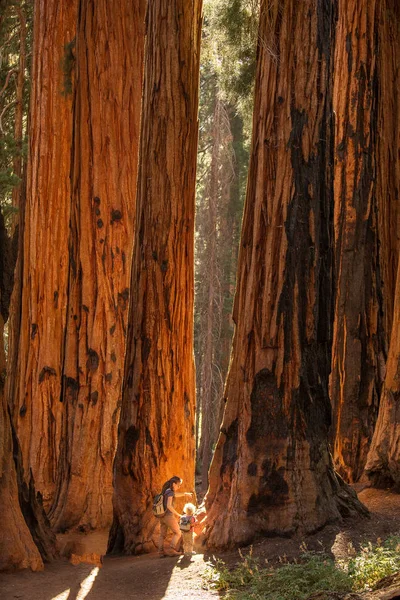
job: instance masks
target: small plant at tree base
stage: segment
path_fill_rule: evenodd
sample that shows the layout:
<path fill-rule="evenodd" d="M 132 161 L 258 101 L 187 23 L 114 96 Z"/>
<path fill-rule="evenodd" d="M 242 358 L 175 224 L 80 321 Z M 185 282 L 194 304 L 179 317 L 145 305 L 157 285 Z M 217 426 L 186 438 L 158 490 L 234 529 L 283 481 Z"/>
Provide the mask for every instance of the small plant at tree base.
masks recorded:
<path fill-rule="evenodd" d="M 359 591 L 372 589 L 379 580 L 400 570 L 400 535 L 396 535 L 389 537 L 383 544 L 378 541 L 375 545 L 368 543 L 357 556 L 351 559 L 346 566 L 348 574 L 352 579 L 354 589 Z"/>
<path fill-rule="evenodd" d="M 246 556 L 242 556 L 242 562 L 233 570 L 229 570 L 221 561 L 217 561 L 212 578 L 214 587 L 227 592 L 224 598 L 239 600 L 260 600 L 264 598 L 271 600 L 305 600 L 311 593 L 326 590 L 340 592 L 350 591 L 352 584 L 350 577 L 342 570 L 337 568 L 332 560 L 324 555 L 314 555 L 310 553 L 302 556 L 302 561 L 297 564 L 289 563 L 275 569 L 271 567 L 261 567 L 259 560 L 253 557 L 251 552 Z"/>
<path fill-rule="evenodd" d="M 371 590 L 379 580 L 400 570 L 400 536 L 392 536 L 382 544 L 379 540 L 374 546 L 370 542 L 354 557 L 345 562 L 335 564 L 333 560 L 325 555 L 308 552 L 305 546 L 301 547 L 303 553 L 298 563 L 286 563 L 281 560 L 281 566 L 274 568 L 268 566 L 262 566 L 259 559 L 253 557 L 252 550 L 246 555 L 240 554 L 242 560 L 232 571 L 219 559 L 208 572 L 207 577 L 213 587 L 226 593 L 224 598 L 235 600 L 260 600 L 266 598 L 270 600 L 305 600 L 314 592 L 343 592 Z"/>

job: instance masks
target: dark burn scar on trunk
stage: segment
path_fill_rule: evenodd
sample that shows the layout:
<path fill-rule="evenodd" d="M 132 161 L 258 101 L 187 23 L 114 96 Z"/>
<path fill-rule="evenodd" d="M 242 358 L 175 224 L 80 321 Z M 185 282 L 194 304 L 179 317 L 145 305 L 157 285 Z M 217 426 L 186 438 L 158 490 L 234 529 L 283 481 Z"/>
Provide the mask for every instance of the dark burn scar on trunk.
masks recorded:
<path fill-rule="evenodd" d="M 44 366 L 39 375 L 39 383 L 41 383 L 44 381 L 46 374 L 49 376 L 56 376 L 56 370 L 53 368 L 48 366 Z"/>
<path fill-rule="evenodd" d="M 99 357 L 98 353 L 94 350 L 89 348 L 88 353 L 88 359 L 86 365 L 86 366 L 89 371 L 93 372 L 97 370 L 99 366 Z"/>
<path fill-rule="evenodd" d="M 276 469 L 275 465 L 271 465 L 269 460 L 264 461 L 262 466 L 263 472 L 260 483 L 260 490 L 258 494 L 253 494 L 250 498 L 247 509 L 247 515 L 254 515 L 264 508 L 282 505 L 287 501 L 289 490 L 288 486 L 283 476 L 285 469 L 283 468 Z"/>
<path fill-rule="evenodd" d="M 287 420 L 282 410 L 282 400 L 280 392 L 276 384 L 276 380 L 274 374 L 267 369 L 263 369 L 255 375 L 253 389 L 250 397 L 251 409 L 251 422 L 246 434 L 246 439 L 249 446 L 252 447 L 258 442 L 264 440 L 265 436 L 272 435 L 277 438 L 286 438 L 288 434 L 288 429 Z"/>
<path fill-rule="evenodd" d="M 221 432 L 225 434 L 226 438 L 223 448 L 223 457 L 220 472 L 221 477 L 229 466 L 233 466 L 237 459 L 238 435 L 238 419 L 234 419 L 227 430 L 222 428 Z"/>
<path fill-rule="evenodd" d="M 127 431 L 126 434 L 124 447 L 125 445 L 125 452 L 134 454 L 140 436 L 139 431 L 139 429 L 134 426 L 130 426 Z"/>
<path fill-rule="evenodd" d="M 124 311 L 126 310 L 128 306 L 129 294 L 129 288 L 125 288 L 121 293 L 118 293 L 118 306 Z"/>
<path fill-rule="evenodd" d="M 71 377 L 63 376 L 63 382 L 65 391 L 65 395 L 73 402 L 77 400 L 79 389 L 80 389 L 79 382 L 75 379 Z M 61 403 L 63 400 L 63 394 L 61 394 L 60 399 Z"/>
<path fill-rule="evenodd" d="M 142 340 L 142 361 L 143 363 L 147 362 L 147 360 L 150 354 L 151 348 L 151 341 L 149 338 L 145 337 Z"/>

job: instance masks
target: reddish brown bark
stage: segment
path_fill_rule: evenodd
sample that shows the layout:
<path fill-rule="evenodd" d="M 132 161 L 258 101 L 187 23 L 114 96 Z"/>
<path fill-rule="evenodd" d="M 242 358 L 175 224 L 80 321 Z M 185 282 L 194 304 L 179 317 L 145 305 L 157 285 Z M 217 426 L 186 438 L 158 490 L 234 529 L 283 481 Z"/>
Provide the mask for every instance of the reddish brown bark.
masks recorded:
<path fill-rule="evenodd" d="M 21 301 L 21 329 L 14 320 L 11 336 L 9 379 L 9 396 L 14 415 L 14 422 L 21 446 L 25 475 L 32 471 L 38 488 L 43 494 L 45 504 L 50 503 L 54 490 L 61 433 L 61 415 L 63 406 L 60 402 L 64 334 L 66 317 L 66 298 L 68 275 L 68 232 L 70 213 L 70 161 L 72 134 L 72 96 L 63 94 L 65 72 L 62 67 L 67 45 L 75 37 L 75 3 L 63 2 L 55 4 L 39 0 L 35 8 L 33 72 L 31 97 L 30 146 L 27 180 L 27 190 L 21 260 L 22 288 L 18 280 L 14 295 L 14 311 Z"/>
<path fill-rule="evenodd" d="M 151 511 L 152 496 L 159 492 L 164 481 L 176 473 L 183 478 L 186 490 L 192 488 L 194 481 L 194 422 L 195 402 L 193 352 L 193 250 L 200 28 L 201 1 L 195 0 L 155 0 L 148 5 L 147 33 L 136 223 L 136 248 L 132 270 L 130 310 L 124 383 L 114 482 L 114 522 L 110 533 L 109 550 L 136 554 L 154 548 L 152 540 L 158 523 Z"/>
<path fill-rule="evenodd" d="M 381 274 L 383 282 L 383 295 L 385 318 L 385 331 L 389 339 L 392 329 L 398 255 L 399 251 L 398 233 L 400 229 L 400 214 L 398 201 L 400 194 L 400 163 L 398 159 L 398 150 L 400 146 L 400 73 L 399 69 L 400 59 L 400 46 L 399 42 L 400 26 L 400 4 L 395 0 L 383 0 L 380 5 L 381 9 L 379 15 L 379 53 L 377 63 L 379 98 L 377 114 L 377 151 L 376 162 L 378 218 L 378 224 L 380 245 L 379 250 L 380 254 Z"/>
<path fill-rule="evenodd" d="M 13 444 L 10 418 L 4 388 L 6 369 L 6 359 L 4 349 L 4 323 L 8 315 L 8 302 L 5 302 L 5 290 L 4 286 L 5 274 L 5 262 L 9 256 L 5 246 L 6 234 L 2 215 L 0 214 L 0 350 L 0 512 L 2 520 L 0 540 L 0 570 L 30 568 L 34 570 L 43 570 L 43 562 L 39 552 L 33 541 L 31 534 L 25 521 L 19 503 L 16 471 L 13 456 Z"/>
<path fill-rule="evenodd" d="M 395 296 L 394 313 L 395 317 L 393 325 L 385 380 L 380 403 L 379 414 L 365 468 L 366 473 L 374 486 L 379 487 L 395 486 L 400 491 L 400 330 L 398 319 L 400 312 L 400 263 L 398 260 L 398 270 Z"/>
<path fill-rule="evenodd" d="M 335 240 L 335 283 L 336 293 L 330 389 L 333 411 L 334 460 L 336 469 L 348 482 L 357 481 L 363 470 L 377 415 L 382 379 L 380 365 L 385 359 L 385 342 L 382 299 L 381 278 L 379 267 L 375 188 L 376 172 L 375 164 L 377 103 L 377 17 L 379 13 L 379 0 L 366 3 L 362 0 L 339 1 L 334 71 L 333 107 L 335 112 L 334 218 Z"/>
<path fill-rule="evenodd" d="M 332 284 L 331 261 L 331 223 L 332 182 L 329 127 L 331 111 L 330 86 L 333 3 L 289 0 L 268 2 L 263 0 L 261 9 L 251 163 L 242 233 L 234 314 L 236 329 L 231 363 L 225 391 L 226 403 L 223 423 L 210 471 L 210 486 L 205 502 L 207 510 L 206 541 L 209 547 L 222 547 L 250 542 L 258 533 L 310 532 L 352 511 L 362 509 L 351 490 L 336 477 L 329 454 L 327 437 L 330 420 L 328 385 L 330 358 Z"/>
<path fill-rule="evenodd" d="M 120 393 L 123 371 L 134 223 L 144 43 L 145 0 L 81 0 L 79 4 L 76 47 L 76 89 L 73 144 L 71 229 L 69 247 L 70 264 L 68 288 L 67 327 L 64 351 L 62 399 L 64 406 L 61 456 L 59 462 L 56 496 L 50 514 L 52 524 L 58 530 L 78 526 L 85 529 L 110 526 L 112 519 L 112 464 L 116 448 Z"/>

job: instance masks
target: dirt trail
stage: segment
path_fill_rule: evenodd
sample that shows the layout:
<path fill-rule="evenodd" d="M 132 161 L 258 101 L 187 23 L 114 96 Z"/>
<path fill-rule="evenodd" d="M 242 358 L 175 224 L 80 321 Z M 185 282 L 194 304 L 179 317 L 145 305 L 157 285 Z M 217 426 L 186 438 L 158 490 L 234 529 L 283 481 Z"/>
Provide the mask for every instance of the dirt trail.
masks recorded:
<path fill-rule="evenodd" d="M 207 566 L 213 559 L 200 553 L 194 556 L 190 562 L 183 558 L 160 558 L 155 554 L 136 557 L 105 557 L 101 569 L 94 564 L 70 565 L 65 558 L 45 567 L 45 571 L 41 573 L 22 572 L 9 574 L 0 574 L 0 600 L 190 600 L 211 600 L 220 597 L 216 591 L 209 589 L 204 576 Z M 357 548 L 368 540 L 376 542 L 377 538 L 385 539 L 389 535 L 400 531 L 400 495 L 385 491 L 366 489 L 359 493 L 359 497 L 371 511 L 371 519 L 353 519 L 337 525 L 332 525 L 312 536 L 306 538 L 288 539 L 275 538 L 258 540 L 253 547 L 253 554 L 273 562 L 284 555 L 289 559 L 298 556 L 305 543 L 309 549 L 326 550 L 337 558 L 345 556 L 351 545 Z M 79 539 L 86 552 L 104 552 L 107 537 L 106 532 L 98 532 L 89 536 L 64 536 L 60 539 L 62 547 Z M 238 551 L 233 551 L 219 556 L 231 565 L 238 560 Z"/>

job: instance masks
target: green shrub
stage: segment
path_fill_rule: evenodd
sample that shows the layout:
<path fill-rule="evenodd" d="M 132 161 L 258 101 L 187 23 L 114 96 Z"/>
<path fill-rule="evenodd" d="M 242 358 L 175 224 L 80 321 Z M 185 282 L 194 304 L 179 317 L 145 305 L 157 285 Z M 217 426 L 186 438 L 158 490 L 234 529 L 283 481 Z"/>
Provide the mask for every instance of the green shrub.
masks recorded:
<path fill-rule="evenodd" d="M 336 568 L 333 560 L 323 555 L 304 555 L 300 563 L 288 564 L 275 569 L 271 567 L 261 567 L 259 561 L 250 554 L 242 558 L 241 563 L 233 570 L 228 570 L 223 563 L 217 562 L 214 573 L 211 578 L 214 585 L 217 589 L 227 591 L 225 598 L 230 598 L 238 600 L 283 600 L 304 600 L 312 593 L 325 590 L 343 592 L 351 590 L 351 579 L 343 570 Z"/>
<path fill-rule="evenodd" d="M 304 553 L 298 563 L 288 563 L 276 568 L 262 565 L 259 560 L 253 557 L 252 552 L 245 556 L 241 555 L 241 561 L 232 571 L 221 561 L 217 561 L 214 567 L 208 571 L 208 579 L 216 589 L 225 591 L 225 599 L 239 600 L 304 600 L 317 591 L 344 592 L 370 590 L 379 580 L 400 570 L 400 536 L 392 536 L 382 544 L 378 541 L 377 545 L 367 544 L 356 557 L 337 564 L 324 554 Z"/>
<path fill-rule="evenodd" d="M 374 545 L 368 543 L 355 558 L 350 559 L 347 565 L 347 571 L 353 582 L 353 588 L 359 591 L 372 589 L 379 580 L 400 570 L 400 536 L 396 535 L 389 538 L 383 543 L 378 543 Z"/>

